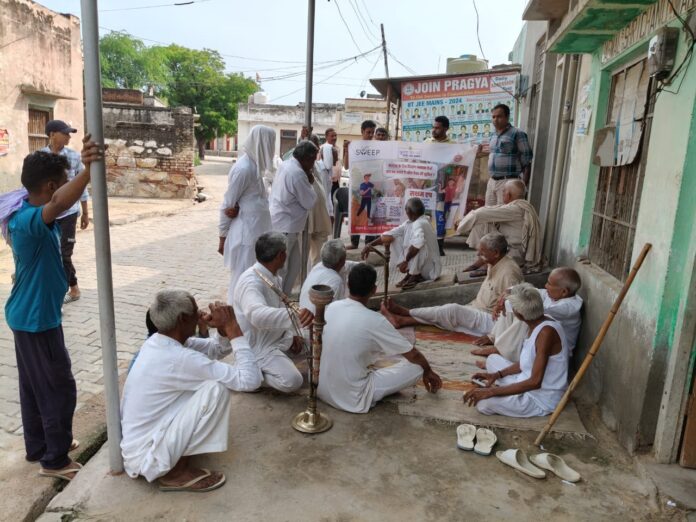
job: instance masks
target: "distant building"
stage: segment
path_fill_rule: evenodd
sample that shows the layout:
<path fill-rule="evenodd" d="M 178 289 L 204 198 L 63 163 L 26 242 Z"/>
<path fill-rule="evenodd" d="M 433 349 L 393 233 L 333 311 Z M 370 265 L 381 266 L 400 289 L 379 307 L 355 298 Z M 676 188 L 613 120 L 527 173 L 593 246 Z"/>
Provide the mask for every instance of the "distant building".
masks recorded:
<path fill-rule="evenodd" d="M 52 119 L 62 119 L 79 130 L 73 135 L 71 146 L 79 149 L 84 130 L 83 85 L 83 62 L 80 38 L 80 23 L 77 17 L 65 14 L 59 14 L 29 0 L 0 0 L 0 124 L 0 191 L 5 191 L 19 187 L 22 164 L 26 155 L 47 145 L 49 140 L 44 131 L 46 123 Z"/>
<path fill-rule="evenodd" d="M 252 94 L 247 103 L 240 103 L 238 107 L 238 144 L 242 144 L 253 127 L 260 124 L 268 126 L 276 130 L 276 147 L 275 154 L 281 156 L 294 147 L 300 136 L 305 117 L 304 102 L 296 105 L 281 105 L 265 103 L 256 103 Z M 336 113 L 343 110 L 343 104 L 331 104 L 317 103 L 312 105 L 312 114 L 313 132 L 323 139 L 325 130 L 336 125 Z"/>
<path fill-rule="evenodd" d="M 386 127 L 386 102 L 381 96 L 373 97 L 369 95 L 365 98 L 345 98 L 344 110 L 337 113 L 337 119 L 335 127 L 338 134 L 339 140 L 338 145 L 342 146 L 343 140 L 357 140 L 361 139 L 361 123 L 365 120 L 372 120 L 376 122 L 378 127 Z M 393 132 L 391 138 L 394 139 Z"/>

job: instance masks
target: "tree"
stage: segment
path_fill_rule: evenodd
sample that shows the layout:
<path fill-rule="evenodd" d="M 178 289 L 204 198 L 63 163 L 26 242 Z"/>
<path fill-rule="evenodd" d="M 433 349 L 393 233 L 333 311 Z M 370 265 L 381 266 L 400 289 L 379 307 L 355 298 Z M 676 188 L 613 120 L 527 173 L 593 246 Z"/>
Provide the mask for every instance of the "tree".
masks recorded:
<path fill-rule="evenodd" d="M 210 49 L 194 50 L 175 45 L 166 48 L 166 58 L 169 77 L 164 93 L 171 106 L 182 105 L 190 107 L 201 117 L 195 129 L 195 135 L 200 157 L 203 158 L 205 153 L 205 143 L 219 134 L 234 134 L 237 129 L 237 104 L 245 100 L 259 88 L 253 80 L 234 74 L 226 74 L 224 70 L 225 64 L 219 53 Z"/>
<path fill-rule="evenodd" d="M 125 33 L 112 32 L 100 38 L 100 57 L 102 77 L 102 82 L 105 87 L 145 90 L 151 87 L 157 92 L 161 91 L 167 79 L 168 72 L 166 66 L 166 60 L 161 47 L 148 47 L 140 40 Z"/>

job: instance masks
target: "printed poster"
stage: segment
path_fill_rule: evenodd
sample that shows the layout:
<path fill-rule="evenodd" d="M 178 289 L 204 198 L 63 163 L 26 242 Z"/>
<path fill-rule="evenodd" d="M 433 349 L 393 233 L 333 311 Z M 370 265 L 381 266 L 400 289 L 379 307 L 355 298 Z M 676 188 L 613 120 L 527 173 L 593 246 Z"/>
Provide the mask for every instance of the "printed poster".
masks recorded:
<path fill-rule="evenodd" d="M 450 121 L 449 138 L 459 143 L 487 143 L 494 131 L 491 119 L 491 112 L 494 106 L 500 103 L 507 104 L 510 108 L 510 124 L 515 125 L 514 117 L 516 112 L 515 90 L 519 74 L 515 72 L 487 72 L 463 76 L 401 82 L 402 115 L 402 140 L 408 142 L 420 142 L 431 137 L 431 131 L 434 118 L 441 115 L 447 116 Z"/>
<path fill-rule="evenodd" d="M 412 197 L 421 198 L 439 238 L 453 233 L 453 226 L 464 214 L 459 211 L 466 208 L 470 180 L 477 147 L 471 144 L 407 143 L 396 141 L 351 141 L 349 148 L 350 180 L 350 234 L 378 235 L 397 226 L 407 219 L 404 209 L 405 202 Z"/>

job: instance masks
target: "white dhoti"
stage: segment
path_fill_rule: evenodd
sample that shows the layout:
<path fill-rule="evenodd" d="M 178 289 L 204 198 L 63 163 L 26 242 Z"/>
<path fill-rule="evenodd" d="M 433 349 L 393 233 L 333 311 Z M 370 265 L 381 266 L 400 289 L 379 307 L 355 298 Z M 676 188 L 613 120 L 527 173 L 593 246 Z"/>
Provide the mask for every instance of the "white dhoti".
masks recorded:
<path fill-rule="evenodd" d="M 476 405 L 477 410 L 483 414 L 489 415 L 496 414 L 521 418 L 541 416 L 547 415 L 547 412 L 536 403 L 528 393 L 524 393 L 516 395 L 493 397 L 479 401 Z M 512 365 L 512 362 L 497 354 L 492 354 L 486 360 L 486 371 L 489 373 L 495 373 L 504 369 Z M 503 386 L 518 382 L 518 375 L 510 375 L 497 380 L 496 385 Z"/>
<path fill-rule="evenodd" d="M 231 305 L 233 301 L 234 293 L 237 282 L 242 273 L 250 267 L 253 266 L 256 261 L 255 252 L 255 246 L 253 245 L 238 244 L 230 251 L 229 256 L 230 276 L 230 284 L 228 288 L 228 294 L 227 303 Z"/>
<path fill-rule="evenodd" d="M 492 341 L 501 356 L 511 362 L 518 362 L 523 343 L 529 334 L 529 329 L 526 323 L 517 319 L 514 315 L 508 302 L 506 300 L 506 315 L 500 314 L 495 322 L 492 330 L 488 335 Z"/>
<path fill-rule="evenodd" d="M 288 295 L 292 292 L 296 280 L 301 270 L 302 257 L 301 248 L 301 233 L 286 233 L 287 245 L 287 258 L 284 267 L 277 273 L 283 280 L 283 292 Z"/>
<path fill-rule="evenodd" d="M 309 243 L 309 257 L 307 273 L 309 273 L 314 266 L 321 261 L 321 249 L 328 238 L 328 234 L 321 232 L 316 232 L 309 235 L 310 240 Z"/>
<path fill-rule="evenodd" d="M 412 386 L 422 377 L 423 369 L 419 366 L 404 360 L 392 366 L 376 370 L 372 374 L 374 389 L 372 400 L 372 406 L 387 396 L 396 393 L 405 388 Z"/>
<path fill-rule="evenodd" d="M 462 305 L 452 303 L 440 306 L 411 309 L 410 315 L 420 322 L 437 326 L 443 329 L 480 336 L 491 332 L 494 326 L 491 314 L 484 310 L 479 309 L 469 305 Z"/>
<path fill-rule="evenodd" d="M 129 476 L 142 475 L 150 482 L 170 471 L 182 457 L 207 453 L 222 452 L 227 450 L 230 406 L 230 391 L 223 385 L 215 381 L 205 381 L 200 388 L 181 404 L 177 412 L 153 433 L 152 441 L 145 453 L 134 457 L 125 456 L 124 465 Z"/>
<path fill-rule="evenodd" d="M 298 390 L 303 385 L 303 377 L 291 359 L 285 353 L 277 349 L 257 358 L 256 362 L 263 375 L 263 381 L 266 385 L 284 393 L 289 393 Z"/>

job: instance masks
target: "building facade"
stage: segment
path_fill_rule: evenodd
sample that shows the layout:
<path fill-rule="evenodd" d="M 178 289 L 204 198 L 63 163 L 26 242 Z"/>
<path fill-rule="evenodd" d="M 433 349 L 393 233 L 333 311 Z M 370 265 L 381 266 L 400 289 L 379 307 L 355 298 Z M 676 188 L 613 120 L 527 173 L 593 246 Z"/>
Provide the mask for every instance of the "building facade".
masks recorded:
<path fill-rule="evenodd" d="M 253 94 L 247 103 L 240 103 L 238 107 L 238 132 L 237 137 L 239 145 L 243 144 L 252 128 L 257 125 L 263 125 L 273 128 L 276 132 L 276 142 L 275 155 L 281 156 L 294 147 L 299 139 L 305 118 L 304 102 L 296 105 L 281 105 L 265 103 L 255 103 Z M 337 112 L 345 107 L 341 104 L 318 104 L 312 104 L 312 114 L 313 132 L 322 138 L 326 129 L 336 126 Z"/>
<path fill-rule="evenodd" d="M 694 193 L 696 189 L 696 67 L 690 58 L 694 45 L 696 0 L 645 0 L 638 2 L 575 0 L 568 2 L 530 0 L 523 16 L 529 22 L 520 54 L 525 57 L 530 82 L 521 124 L 534 136 L 535 157 L 529 196 L 539 208 L 545 231 L 544 251 L 554 264 L 575 266 L 583 278 L 584 320 L 576 355 L 576 364 L 583 360 L 645 244 L 653 245 L 581 387 L 581 396 L 599 405 L 603 419 L 630 452 L 652 446 L 657 462 L 690 464 L 687 448 L 696 448 L 696 413 L 693 392 L 696 330 L 696 238 Z"/>
<path fill-rule="evenodd" d="M 0 192 L 19 188 L 22 163 L 26 155 L 47 145 L 49 140 L 44 131 L 46 123 L 52 119 L 62 119 L 79 130 L 73 135 L 71 146 L 79 150 L 84 130 L 83 85 L 83 63 L 80 38 L 80 23 L 77 17 L 57 13 L 28 0 L 0 0 L 0 109 Z"/>

